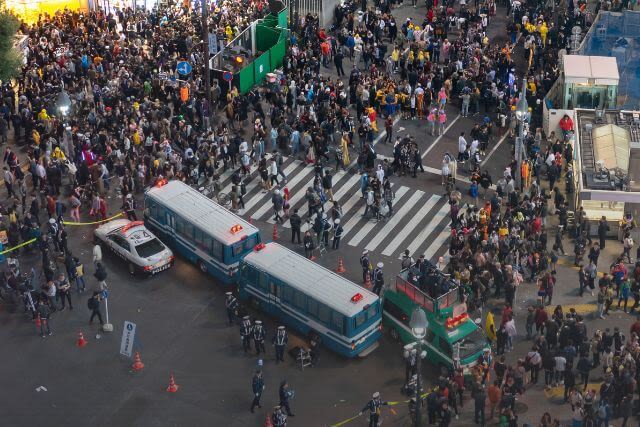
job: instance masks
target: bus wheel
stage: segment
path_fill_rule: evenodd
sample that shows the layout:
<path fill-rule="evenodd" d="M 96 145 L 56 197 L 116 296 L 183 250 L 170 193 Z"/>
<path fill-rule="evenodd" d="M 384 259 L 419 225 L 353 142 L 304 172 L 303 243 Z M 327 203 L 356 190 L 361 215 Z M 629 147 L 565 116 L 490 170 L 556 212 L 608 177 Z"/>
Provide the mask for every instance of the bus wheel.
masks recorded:
<path fill-rule="evenodd" d="M 396 328 L 391 328 L 390 333 L 391 337 L 394 341 L 398 341 L 399 339 L 399 334 Z"/>
<path fill-rule="evenodd" d="M 204 273 L 207 273 L 207 268 L 205 264 L 202 260 L 199 260 L 197 264 L 199 269 Z"/>

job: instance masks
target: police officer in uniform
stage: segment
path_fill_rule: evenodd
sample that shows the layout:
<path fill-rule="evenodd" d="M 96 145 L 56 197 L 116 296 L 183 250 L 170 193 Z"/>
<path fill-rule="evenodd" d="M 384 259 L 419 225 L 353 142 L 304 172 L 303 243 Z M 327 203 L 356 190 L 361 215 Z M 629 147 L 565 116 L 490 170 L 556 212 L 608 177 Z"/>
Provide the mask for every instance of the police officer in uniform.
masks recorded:
<path fill-rule="evenodd" d="M 322 218 L 322 239 L 324 243 L 325 247 L 328 247 L 329 236 L 329 232 L 331 228 L 331 225 L 327 219 L 327 217 L 326 213 L 323 213 Z"/>
<path fill-rule="evenodd" d="M 366 282 L 367 276 L 370 271 L 370 267 L 369 269 L 370 263 L 369 254 L 368 250 L 364 250 L 360 259 L 360 263 L 362 268 L 363 274 L 363 282 Z"/>
<path fill-rule="evenodd" d="M 252 389 L 254 396 L 250 410 L 253 414 L 256 406 L 261 409 L 260 401 L 262 393 L 265 388 L 264 381 L 261 370 L 257 370 L 252 379 Z"/>
<path fill-rule="evenodd" d="M 238 305 L 237 299 L 233 296 L 232 292 L 226 292 L 226 298 L 225 305 L 228 318 L 228 325 L 231 326 L 235 322 Z"/>
<path fill-rule="evenodd" d="M 332 244 L 332 248 L 335 249 L 339 249 L 340 241 L 341 237 L 343 233 L 343 228 L 340 224 L 340 220 L 339 218 L 334 221 L 334 235 Z"/>
<path fill-rule="evenodd" d="M 380 261 L 377 265 L 377 267 L 374 271 L 374 285 L 372 291 L 378 295 L 380 295 L 380 293 L 384 284 L 384 280 L 383 271 L 384 264 Z"/>
<path fill-rule="evenodd" d="M 264 343 L 265 341 L 266 333 L 261 321 L 256 319 L 254 326 L 252 330 L 252 334 L 257 355 L 260 355 L 261 352 L 266 354 L 265 347 Z"/>
<path fill-rule="evenodd" d="M 370 418 L 369 421 L 369 427 L 377 427 L 379 423 L 380 416 L 381 410 L 381 406 L 388 405 L 388 402 L 383 402 L 380 397 L 380 392 L 374 392 L 371 400 L 370 400 L 361 411 L 358 415 L 362 415 L 368 409 Z"/>
<path fill-rule="evenodd" d="M 130 221 L 137 221 L 137 216 L 135 212 L 135 203 L 133 197 L 131 193 L 130 193 L 126 195 L 126 196 L 123 208 L 127 217 Z"/>
<path fill-rule="evenodd" d="M 252 333 L 252 327 L 251 322 L 249 316 L 244 316 L 241 324 L 240 331 L 243 348 L 245 354 L 251 350 L 250 342 Z"/>
<path fill-rule="evenodd" d="M 279 326 L 277 330 L 276 334 L 273 339 L 273 343 L 275 347 L 276 359 L 276 363 L 280 362 L 280 361 L 284 362 L 283 355 L 284 357 L 284 351 L 286 346 L 288 342 L 288 336 L 284 326 Z"/>
<path fill-rule="evenodd" d="M 287 421 L 287 416 L 282 410 L 281 406 L 275 406 L 272 415 L 271 419 L 274 427 L 286 427 Z"/>
<path fill-rule="evenodd" d="M 291 243 L 295 243 L 296 237 L 298 244 L 301 244 L 301 227 L 302 221 L 300 216 L 296 207 L 293 212 L 293 213 L 289 219 L 291 227 L 292 233 L 292 238 Z"/>
<path fill-rule="evenodd" d="M 289 403 L 289 398 L 293 397 L 294 393 L 289 387 L 289 385 L 286 380 L 283 380 L 280 385 L 279 390 L 279 394 L 280 404 L 281 408 L 285 408 L 287 416 L 291 416 L 291 417 L 295 416 L 291 411 Z"/>

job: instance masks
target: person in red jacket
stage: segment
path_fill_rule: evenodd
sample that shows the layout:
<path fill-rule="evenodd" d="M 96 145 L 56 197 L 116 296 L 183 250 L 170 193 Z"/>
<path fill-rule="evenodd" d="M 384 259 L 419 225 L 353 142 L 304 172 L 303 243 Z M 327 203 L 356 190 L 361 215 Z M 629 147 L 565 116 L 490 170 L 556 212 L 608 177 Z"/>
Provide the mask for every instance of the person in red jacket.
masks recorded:
<path fill-rule="evenodd" d="M 567 139 L 567 137 L 569 133 L 574 131 L 574 125 L 572 120 L 566 113 L 561 120 L 560 119 L 559 125 L 563 133 L 564 138 Z"/>

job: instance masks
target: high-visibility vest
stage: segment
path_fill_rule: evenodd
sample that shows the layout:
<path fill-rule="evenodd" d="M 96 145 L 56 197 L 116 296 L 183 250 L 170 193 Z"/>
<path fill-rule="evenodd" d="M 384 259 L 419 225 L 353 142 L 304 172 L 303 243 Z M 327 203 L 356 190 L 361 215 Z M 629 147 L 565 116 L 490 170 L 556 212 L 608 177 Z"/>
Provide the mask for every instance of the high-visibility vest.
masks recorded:
<path fill-rule="evenodd" d="M 180 98 L 182 102 L 187 102 L 189 99 L 189 88 L 186 86 L 184 86 L 180 88 Z"/>

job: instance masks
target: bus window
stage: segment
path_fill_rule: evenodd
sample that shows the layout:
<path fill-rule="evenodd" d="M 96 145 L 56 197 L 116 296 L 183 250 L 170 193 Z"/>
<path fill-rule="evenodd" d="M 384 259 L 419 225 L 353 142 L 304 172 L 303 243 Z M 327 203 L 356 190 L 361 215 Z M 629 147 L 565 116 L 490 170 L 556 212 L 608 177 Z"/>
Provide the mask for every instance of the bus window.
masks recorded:
<path fill-rule="evenodd" d="M 292 305 L 293 305 L 293 296 L 294 290 L 289 286 L 284 286 L 282 293 L 283 295 L 283 299 L 287 304 Z"/>
<path fill-rule="evenodd" d="M 356 315 L 354 320 L 355 322 L 355 328 L 356 330 L 365 323 L 366 319 L 366 314 L 365 312 L 361 312 Z"/>
<path fill-rule="evenodd" d="M 158 205 L 155 203 L 151 202 L 149 208 L 150 212 L 150 216 L 155 219 L 157 219 L 159 218 L 158 211 Z"/>
<path fill-rule="evenodd" d="M 212 249 L 211 254 L 213 258 L 217 260 L 222 261 L 223 257 L 223 245 L 219 242 L 214 239 L 212 239 Z"/>
<path fill-rule="evenodd" d="M 255 235 L 251 235 L 253 236 L 248 236 L 243 242 L 243 250 L 246 251 L 252 250 L 255 246 L 257 244 Z"/>
<path fill-rule="evenodd" d="M 378 304 L 374 304 L 368 308 L 367 311 L 367 319 L 369 320 L 375 318 L 378 313 Z"/>
<path fill-rule="evenodd" d="M 270 282 L 269 285 L 271 294 L 276 297 L 280 297 L 279 287 L 274 282 Z"/>
<path fill-rule="evenodd" d="M 430 343 L 434 340 L 435 336 L 433 330 L 429 329 L 427 331 L 427 336 L 426 334 L 425 340 Z"/>
<path fill-rule="evenodd" d="M 441 337 L 439 337 L 439 346 L 442 351 L 449 357 L 453 356 L 452 355 L 452 350 L 451 346 L 446 340 Z"/>
<path fill-rule="evenodd" d="M 318 317 L 319 303 L 315 300 L 311 298 L 308 298 L 307 303 L 307 310 L 308 314 L 316 318 Z"/>
<path fill-rule="evenodd" d="M 238 255 L 242 254 L 243 248 L 243 243 L 241 242 L 239 242 L 232 245 L 232 255 L 233 257 L 237 257 Z"/>
<path fill-rule="evenodd" d="M 318 317 L 319 320 L 325 324 L 328 325 L 330 324 L 330 312 L 329 308 L 325 305 L 323 304 L 319 304 Z"/>
<path fill-rule="evenodd" d="M 256 283 L 257 275 L 257 271 L 252 267 L 250 265 L 244 264 L 243 267 L 243 274 L 246 281 L 251 285 L 255 285 Z"/>
<path fill-rule="evenodd" d="M 195 240 L 198 246 L 204 250 L 208 253 L 211 251 L 212 239 L 205 233 L 199 229 L 195 227 Z"/>
<path fill-rule="evenodd" d="M 306 295 L 303 293 L 299 291 L 294 291 L 294 306 L 302 310 L 306 310 Z"/>
<path fill-rule="evenodd" d="M 333 311 L 331 317 L 331 328 L 335 331 L 341 334 L 344 334 L 344 316 L 341 314 L 335 311 Z"/>
<path fill-rule="evenodd" d="M 259 276 L 259 280 L 258 285 L 260 289 L 266 292 L 268 291 L 268 279 L 266 274 L 262 272 L 260 272 Z"/>

